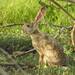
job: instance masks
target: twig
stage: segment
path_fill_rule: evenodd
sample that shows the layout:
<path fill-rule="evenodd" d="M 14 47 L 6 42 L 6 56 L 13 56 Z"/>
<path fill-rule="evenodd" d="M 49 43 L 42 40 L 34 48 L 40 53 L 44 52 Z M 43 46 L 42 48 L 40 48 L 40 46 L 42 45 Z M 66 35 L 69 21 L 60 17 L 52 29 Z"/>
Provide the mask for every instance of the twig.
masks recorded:
<path fill-rule="evenodd" d="M 48 5 L 40 0 L 39 3 L 40 5 L 46 7 L 47 8 L 51 6 L 49 5 Z"/>
<path fill-rule="evenodd" d="M 64 26 L 65 29 L 72 30 L 73 26 L 72 25 L 68 25 L 70 26 L 68 27 L 64 25 L 61 25 L 57 26 L 59 25 L 50 24 L 51 27 L 63 28 Z M 8 24 L 5 26 L 0 26 L 0 28 L 3 28 L 15 26 L 18 25 L 16 26 L 20 25 L 18 26 L 22 25 L 21 26 L 25 24 L 21 23 L 19 24 Z M 44 25 L 43 23 L 42 25 Z M 45 22 L 45 24 L 46 24 L 46 23 Z"/>
<path fill-rule="evenodd" d="M 75 20 L 75 18 L 68 12 L 58 3 L 54 0 L 48 0 L 52 2 L 60 8 L 69 16 L 73 19 L 71 20 Z M 47 6 L 45 7 L 50 7 L 50 5 L 48 5 L 40 0 L 39 4 L 40 3 L 42 5 Z M 69 1 L 70 1 L 71 0 L 69 0 Z"/>
<path fill-rule="evenodd" d="M 21 25 L 22 27 L 23 23 L 18 23 L 20 24 L 16 23 L 14 24 L 7 24 L 4 26 L 5 25 L 1 26 L 0 27 L 1 28 L 10 27 L 18 25 L 20 26 Z"/>
<path fill-rule="evenodd" d="M 58 3 L 54 0 L 48 0 L 52 2 L 60 8 L 69 16 L 73 19 L 71 20 L 75 20 L 75 18 L 69 13 Z"/>
<path fill-rule="evenodd" d="M 19 51 L 15 52 L 13 56 L 18 57 L 19 57 L 32 52 L 36 50 L 34 49 L 30 49 L 32 50 L 29 50 L 25 52 L 21 52 Z"/>
<path fill-rule="evenodd" d="M 68 27 L 64 25 L 61 25 L 57 26 L 59 25 L 49 24 L 51 27 L 63 28 L 64 26 L 64 29 L 72 30 L 73 26 L 72 25 L 68 25 L 70 26 Z M 8 24 L 4 26 L 5 25 L 1 26 L 0 27 L 1 28 L 5 28 L 15 26 L 19 26 L 17 25 L 21 26 L 25 24 L 22 23 L 11 23 L 13 24 Z M 44 4 L 46 3 L 40 2 L 43 4 Z M 43 23 L 42 25 L 44 25 Z M 46 5 L 46 6 L 47 6 L 48 5 Z M 45 22 L 45 24 L 46 24 L 46 23 Z M 2 24 L 1 23 L 1 25 L 2 25 Z"/>
<path fill-rule="evenodd" d="M 72 44 L 74 48 L 75 51 L 75 23 L 74 21 L 74 25 L 71 32 L 71 38 Z"/>
<path fill-rule="evenodd" d="M 75 18 L 69 13 L 59 4 L 55 1 L 53 0 L 51 0 L 51 1 L 63 10 L 66 14 L 72 18 L 72 20 L 75 20 Z M 70 26 L 68 27 L 64 26 L 60 26 L 54 25 L 52 23 L 52 26 L 60 28 L 64 27 L 65 28 L 70 30 L 74 27 Z M 44 6 L 49 7 L 51 6 L 49 5 L 48 5 L 40 0 L 40 2 L 39 3 Z"/>
<path fill-rule="evenodd" d="M 64 0 L 71 3 L 75 3 L 75 0 Z"/>

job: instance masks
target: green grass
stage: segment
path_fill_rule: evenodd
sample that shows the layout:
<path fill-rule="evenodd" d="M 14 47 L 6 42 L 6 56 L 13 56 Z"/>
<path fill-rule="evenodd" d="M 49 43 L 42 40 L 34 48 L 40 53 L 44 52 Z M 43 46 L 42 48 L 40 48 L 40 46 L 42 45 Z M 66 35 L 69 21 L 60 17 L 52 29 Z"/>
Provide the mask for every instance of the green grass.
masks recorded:
<path fill-rule="evenodd" d="M 39 0 L 0 0 L 0 27 L 4 25 L 6 26 L 7 24 L 14 23 L 19 23 L 32 22 L 34 19 L 40 7 Z M 18 50 L 22 50 L 23 46 L 24 48 L 25 49 L 32 48 L 31 40 L 29 36 L 25 35 L 22 30 L 21 26 L 15 26 L 11 27 L 5 28 L 0 28 L 0 47 L 4 48 L 6 50 L 8 47 L 10 51 L 11 50 L 15 51 Z M 68 16 L 60 9 L 54 5 L 52 4 L 49 5 L 52 7 L 48 7 L 46 15 L 42 21 L 40 22 L 39 27 L 41 31 L 51 34 L 49 35 L 55 37 L 53 36 L 57 35 L 59 28 L 54 27 L 50 24 L 54 24 L 59 26 L 61 25 L 65 26 L 69 26 L 72 25 L 72 21 L 71 21 L 72 19 Z M 41 67 L 42 68 L 33 69 L 27 68 L 23 71 L 25 71 L 31 75 L 75 75 L 75 63 L 74 65 L 72 61 L 68 64 L 69 68 L 67 69 L 62 68 L 64 67 L 55 67 L 43 68 Z M 69 56 L 70 56 L 75 59 L 75 55 L 72 51 L 70 39 L 70 31 L 66 30 L 65 29 L 63 33 L 62 31 L 62 34 L 58 37 L 57 38 L 63 46 L 65 50 L 65 54 Z M 22 57 L 16 58 L 16 60 L 18 63 L 22 63 L 29 62 L 36 65 L 37 67 L 38 63 L 38 54 L 35 54 L 34 57 L 32 53 L 27 55 L 26 55 Z M 66 3 L 63 1 L 58 0 L 60 1 L 58 1 L 71 15 L 75 16 L 75 6 L 74 4 Z M 12 68 L 8 69 L 4 67 L 3 68 L 11 75 L 22 75 L 22 73 L 17 69 Z M 4 63 L 11 62 L 11 60 L 9 60 L 1 51 L 0 54 L 0 63 Z M 48 26 L 44 24 L 44 25 L 41 23 L 45 23 L 48 22 L 49 24 Z M 45 2 L 48 4 L 49 4 L 48 0 L 42 0 Z"/>
<path fill-rule="evenodd" d="M 1 11 L 0 15 L 1 14 L 0 18 L 1 18 L 0 22 L 3 23 L 21 23 L 27 21 L 29 22 L 30 20 L 31 22 L 34 17 L 39 6 L 38 3 L 38 1 L 36 0 L 32 1 L 34 0 L 28 1 L 30 0 L 20 0 L 22 1 L 14 0 L 5 0 L 3 1 L 1 0 L 0 4 L 1 3 L 0 7 L 1 5 L 0 10 L 1 8 L 0 12 Z M 31 11 L 34 10 L 35 9 L 35 11 Z"/>

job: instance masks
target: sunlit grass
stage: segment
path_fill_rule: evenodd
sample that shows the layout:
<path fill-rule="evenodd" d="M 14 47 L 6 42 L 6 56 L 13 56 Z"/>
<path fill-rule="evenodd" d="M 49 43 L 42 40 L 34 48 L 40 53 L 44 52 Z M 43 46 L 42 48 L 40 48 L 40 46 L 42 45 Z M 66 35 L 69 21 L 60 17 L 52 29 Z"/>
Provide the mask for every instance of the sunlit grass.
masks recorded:
<path fill-rule="evenodd" d="M 21 23 L 26 21 L 30 22 L 28 21 L 32 21 L 33 17 L 35 16 L 36 12 L 38 9 L 39 5 L 37 0 L 32 1 L 34 0 L 19 0 L 21 1 L 15 0 L 5 0 L 0 2 L 1 3 L 0 7 L 1 5 L 0 9 L 2 17 L 1 15 L 0 18 L 1 18 L 0 22 L 5 23 L 13 23 L 11 22 L 15 23 L 19 23 L 20 22 Z M 33 11 L 34 10 L 36 11 Z"/>

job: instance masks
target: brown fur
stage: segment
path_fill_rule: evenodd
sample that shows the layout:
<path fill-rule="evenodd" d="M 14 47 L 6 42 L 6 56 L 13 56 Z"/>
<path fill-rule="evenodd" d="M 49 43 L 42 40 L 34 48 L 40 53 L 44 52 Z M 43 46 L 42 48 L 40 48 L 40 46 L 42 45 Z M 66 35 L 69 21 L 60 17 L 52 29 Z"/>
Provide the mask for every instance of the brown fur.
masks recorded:
<path fill-rule="evenodd" d="M 41 59 L 39 61 L 44 64 L 53 65 L 65 65 L 66 59 L 65 55 L 63 51 L 63 49 L 57 41 L 51 37 L 47 36 L 46 34 L 38 33 L 37 34 L 33 34 L 31 35 L 32 41 L 34 48 L 36 48 L 38 53 L 39 53 L 40 57 L 39 59 Z"/>

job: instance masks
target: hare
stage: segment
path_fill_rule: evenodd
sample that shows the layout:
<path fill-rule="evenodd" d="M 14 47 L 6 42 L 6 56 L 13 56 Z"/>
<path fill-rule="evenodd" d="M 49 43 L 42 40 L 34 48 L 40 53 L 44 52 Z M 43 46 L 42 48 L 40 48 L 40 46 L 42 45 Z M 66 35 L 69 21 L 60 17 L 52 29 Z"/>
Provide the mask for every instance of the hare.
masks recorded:
<path fill-rule="evenodd" d="M 49 37 L 47 34 L 40 32 L 38 28 L 36 29 L 35 29 L 33 24 L 25 24 L 23 27 L 23 31 L 30 35 L 30 38 L 31 36 L 33 46 L 37 51 L 38 52 L 40 57 L 39 58 L 40 63 L 44 64 L 53 65 L 51 64 L 58 65 L 65 65 L 66 59 L 65 55 L 63 51 L 63 49 L 60 45 L 53 37 Z"/>
<path fill-rule="evenodd" d="M 46 34 L 41 32 L 40 31 L 38 27 L 38 23 L 40 20 L 41 17 L 42 19 L 45 9 L 43 8 L 41 8 L 41 10 L 37 16 L 36 17 L 35 21 L 32 23 L 27 23 L 23 25 L 23 31 L 28 34 L 29 34 L 32 40 L 33 47 L 36 49 L 39 54 L 39 61 L 41 64 L 50 65 L 48 66 L 55 65 L 62 66 L 66 64 L 66 57 L 64 53 L 64 51 L 62 47 L 61 48 L 60 44 L 56 41 L 57 40 L 52 37 L 50 37 Z M 38 16 L 41 15 L 41 16 L 39 19 Z M 43 10 L 43 14 L 42 12 Z"/>

